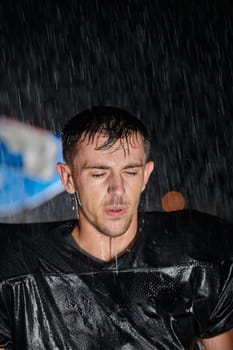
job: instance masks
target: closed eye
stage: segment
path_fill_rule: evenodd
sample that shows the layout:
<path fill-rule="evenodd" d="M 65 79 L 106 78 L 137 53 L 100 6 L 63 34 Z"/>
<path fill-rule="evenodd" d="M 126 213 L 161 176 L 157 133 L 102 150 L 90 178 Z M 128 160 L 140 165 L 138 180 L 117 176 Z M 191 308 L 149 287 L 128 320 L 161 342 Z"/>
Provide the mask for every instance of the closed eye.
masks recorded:
<path fill-rule="evenodd" d="M 106 174 L 104 173 L 101 173 L 97 174 L 92 174 L 92 177 L 96 178 L 100 178 L 104 176 Z"/>
<path fill-rule="evenodd" d="M 130 172 L 129 171 L 125 172 L 127 175 L 132 176 L 136 176 L 137 174 L 137 172 Z"/>

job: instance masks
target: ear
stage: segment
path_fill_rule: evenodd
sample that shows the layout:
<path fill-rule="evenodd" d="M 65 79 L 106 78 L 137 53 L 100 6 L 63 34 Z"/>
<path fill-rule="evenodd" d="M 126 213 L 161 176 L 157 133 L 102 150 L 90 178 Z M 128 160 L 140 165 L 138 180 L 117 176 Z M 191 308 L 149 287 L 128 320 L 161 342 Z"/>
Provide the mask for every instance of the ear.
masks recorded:
<path fill-rule="evenodd" d="M 154 162 L 152 161 L 148 161 L 146 164 L 144 171 L 144 179 L 143 183 L 142 192 L 144 191 L 149 180 L 150 176 L 154 169 Z"/>
<path fill-rule="evenodd" d="M 75 193 L 75 188 L 72 173 L 70 168 L 67 164 L 59 162 L 56 167 L 57 167 L 57 172 L 59 173 L 61 181 L 64 186 L 66 191 L 71 194 Z"/>

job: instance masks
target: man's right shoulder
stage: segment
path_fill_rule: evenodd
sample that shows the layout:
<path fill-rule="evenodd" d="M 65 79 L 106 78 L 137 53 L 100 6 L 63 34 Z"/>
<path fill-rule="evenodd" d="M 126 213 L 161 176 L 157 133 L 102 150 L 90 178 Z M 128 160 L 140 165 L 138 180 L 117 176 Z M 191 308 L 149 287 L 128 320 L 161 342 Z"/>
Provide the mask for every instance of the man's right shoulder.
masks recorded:
<path fill-rule="evenodd" d="M 45 251 L 53 244 L 55 236 L 59 236 L 59 233 L 64 225 L 64 222 L 47 222 L 43 223 L 22 223 L 16 224 L 0 223 L 0 282 L 12 278 L 25 274 L 33 273 L 37 271 L 40 258 L 41 251 Z"/>

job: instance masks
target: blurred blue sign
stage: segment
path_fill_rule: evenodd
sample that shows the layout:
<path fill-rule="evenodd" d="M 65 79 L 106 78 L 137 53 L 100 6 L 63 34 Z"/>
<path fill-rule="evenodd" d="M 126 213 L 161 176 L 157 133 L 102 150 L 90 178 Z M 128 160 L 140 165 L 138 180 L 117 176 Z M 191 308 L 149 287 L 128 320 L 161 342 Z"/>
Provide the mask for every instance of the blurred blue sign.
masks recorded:
<path fill-rule="evenodd" d="M 27 208 L 32 208 L 37 206 L 50 199 L 64 190 L 56 170 L 56 163 L 62 160 L 61 140 L 59 135 L 53 133 L 46 130 L 27 125 L 12 119 L 0 117 L 0 216 L 4 216 L 13 214 Z"/>

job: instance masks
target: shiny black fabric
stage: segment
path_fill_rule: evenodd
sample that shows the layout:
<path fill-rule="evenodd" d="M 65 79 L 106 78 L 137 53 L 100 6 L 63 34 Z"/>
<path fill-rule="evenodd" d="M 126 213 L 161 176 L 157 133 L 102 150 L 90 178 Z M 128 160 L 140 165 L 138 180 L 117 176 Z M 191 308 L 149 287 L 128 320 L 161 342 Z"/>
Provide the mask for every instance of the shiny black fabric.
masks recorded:
<path fill-rule="evenodd" d="M 189 349 L 192 341 L 198 337 L 212 337 L 233 327 L 233 228 L 231 224 L 205 214 L 187 211 L 171 213 L 148 213 L 143 215 L 138 236 L 132 247 L 114 261 L 107 263 L 91 257 L 79 249 L 72 239 L 70 233 L 76 222 L 32 224 L 0 224 L 0 347 L 21 350 L 81 350 L 104 349 L 124 350 L 139 349 L 175 350 Z"/>

